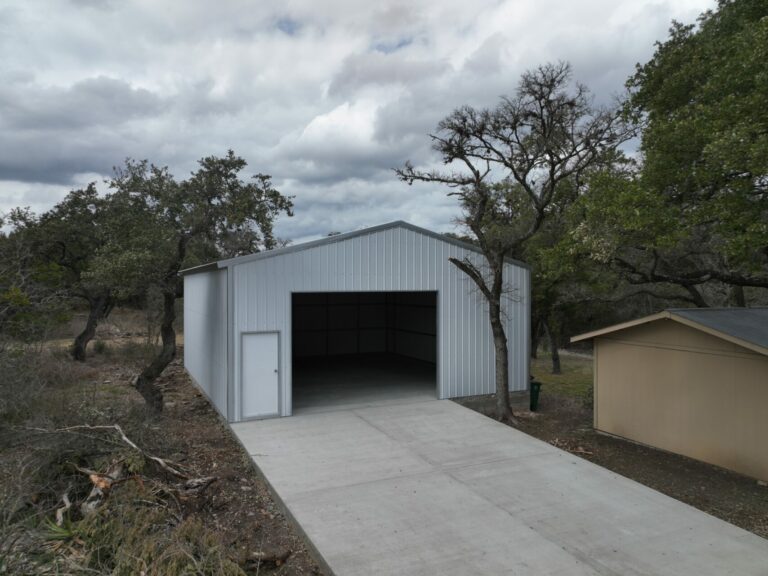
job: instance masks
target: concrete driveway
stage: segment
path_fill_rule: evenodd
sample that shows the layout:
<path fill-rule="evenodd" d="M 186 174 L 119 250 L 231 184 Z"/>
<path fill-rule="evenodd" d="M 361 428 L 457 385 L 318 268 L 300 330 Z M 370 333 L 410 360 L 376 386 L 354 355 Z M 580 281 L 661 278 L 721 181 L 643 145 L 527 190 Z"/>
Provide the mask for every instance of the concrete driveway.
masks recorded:
<path fill-rule="evenodd" d="M 292 516 L 298 522 L 326 564 L 336 575 L 598 575 L 768 575 L 768 541 L 452 402 L 420 399 L 392 405 L 351 408 L 233 425 L 233 429 Z"/>

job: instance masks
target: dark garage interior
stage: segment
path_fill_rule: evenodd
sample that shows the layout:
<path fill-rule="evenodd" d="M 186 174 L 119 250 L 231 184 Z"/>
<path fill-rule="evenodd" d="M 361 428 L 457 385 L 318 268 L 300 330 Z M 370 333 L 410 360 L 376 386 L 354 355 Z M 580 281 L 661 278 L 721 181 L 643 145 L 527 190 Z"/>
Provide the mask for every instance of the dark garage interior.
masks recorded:
<path fill-rule="evenodd" d="M 395 402 L 399 399 L 421 397 L 432 399 L 436 397 L 437 319 L 437 292 L 329 292 L 325 293 L 293 293 L 292 299 L 293 412 L 321 411 L 340 406 L 381 404 Z"/>

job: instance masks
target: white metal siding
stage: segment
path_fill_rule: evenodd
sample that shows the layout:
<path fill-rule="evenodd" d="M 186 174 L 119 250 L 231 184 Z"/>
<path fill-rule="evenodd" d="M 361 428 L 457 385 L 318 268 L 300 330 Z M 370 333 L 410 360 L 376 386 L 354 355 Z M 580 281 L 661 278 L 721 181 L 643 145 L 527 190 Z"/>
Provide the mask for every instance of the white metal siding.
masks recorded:
<path fill-rule="evenodd" d="M 494 389 L 494 351 L 486 303 L 469 278 L 448 261 L 448 257 L 469 258 L 480 266 L 484 260 L 479 253 L 403 227 L 394 227 L 266 258 L 231 264 L 233 309 L 230 342 L 239 342 L 242 332 L 278 331 L 281 335 L 282 415 L 291 415 L 291 293 L 297 292 L 394 291 L 438 291 L 438 370 L 439 398 L 447 398 L 492 393 Z M 510 390 L 526 390 L 528 385 L 529 307 L 530 274 L 526 268 L 507 263 L 505 267 L 505 281 L 514 292 L 505 298 L 504 309 L 510 356 Z M 239 414 L 240 351 L 238 346 L 232 353 L 230 389 L 234 394 L 231 414 Z"/>
<path fill-rule="evenodd" d="M 195 381 L 222 415 L 227 416 L 227 277 L 226 270 L 217 270 L 208 272 L 184 276 L 184 365 Z"/>

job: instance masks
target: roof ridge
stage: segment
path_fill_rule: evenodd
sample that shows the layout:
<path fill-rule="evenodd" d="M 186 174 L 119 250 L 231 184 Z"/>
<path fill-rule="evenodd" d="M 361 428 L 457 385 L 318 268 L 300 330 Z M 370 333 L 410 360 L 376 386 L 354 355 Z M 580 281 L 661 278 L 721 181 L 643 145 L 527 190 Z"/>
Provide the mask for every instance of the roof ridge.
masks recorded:
<path fill-rule="evenodd" d="M 464 241 L 449 237 L 442 233 L 435 232 L 431 230 L 417 226 L 403 220 L 396 220 L 390 222 L 317 239 L 286 247 L 223 259 L 179 271 L 182 275 L 224 268 L 237 264 L 246 263 L 251 261 L 269 258 L 309 249 L 318 246 L 340 242 L 360 236 L 374 233 L 392 228 L 404 228 L 474 252 L 482 254 L 482 250 L 477 246 Z M 530 265 L 512 258 L 505 258 L 505 262 L 526 269 L 530 269 Z"/>

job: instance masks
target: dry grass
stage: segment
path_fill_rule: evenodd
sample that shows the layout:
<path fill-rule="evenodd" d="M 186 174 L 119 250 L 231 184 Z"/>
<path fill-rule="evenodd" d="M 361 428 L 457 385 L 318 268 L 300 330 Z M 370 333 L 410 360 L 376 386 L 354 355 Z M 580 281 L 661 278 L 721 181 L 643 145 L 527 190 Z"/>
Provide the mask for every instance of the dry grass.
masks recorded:
<path fill-rule="evenodd" d="M 0 382 L 0 536 L 0 574 L 189 574 L 244 574 L 226 555 L 216 535 L 194 519 L 186 519 L 169 505 L 173 498 L 162 488 L 166 479 L 156 471 L 147 471 L 116 488 L 96 514 L 86 517 L 74 506 L 67 512 L 62 527 L 52 521 L 65 493 L 72 502 L 83 501 L 92 487 L 91 480 L 76 468 L 106 470 L 110 462 L 136 457 L 110 435 L 86 432 L 70 433 L 41 433 L 82 423 L 109 424 L 119 420 L 134 440 L 162 450 L 162 436 L 152 432 L 152 416 L 135 400 L 133 391 L 123 383 L 103 379 L 98 360 L 88 365 L 74 363 L 61 354 L 21 352 L 0 357 L 0 369 L 5 376 Z M 141 362 L 146 350 L 127 347 L 128 362 Z"/>
<path fill-rule="evenodd" d="M 62 349 L 0 355 L 0 434 L 0 574 L 127 574 L 168 575 L 317 574 L 318 568 L 252 468 L 250 462 L 202 396 L 192 386 L 177 361 L 160 378 L 168 402 L 162 415 L 151 414 L 129 382 L 153 351 L 140 343 L 110 341 L 84 364 L 73 363 Z M 126 470 L 122 480 L 114 484 L 95 514 L 84 515 L 78 507 L 95 485 L 79 468 L 106 472 L 117 462 Z M 143 452 L 167 459 L 189 476 L 215 476 L 219 479 L 199 494 L 185 491 L 183 481 L 167 473 Z M 118 424 L 143 451 L 132 450 L 114 431 L 79 429 L 64 432 L 55 430 L 85 424 L 96 426 Z M 56 510 L 62 507 L 64 493 L 74 505 L 62 515 L 61 525 L 55 524 Z"/>

